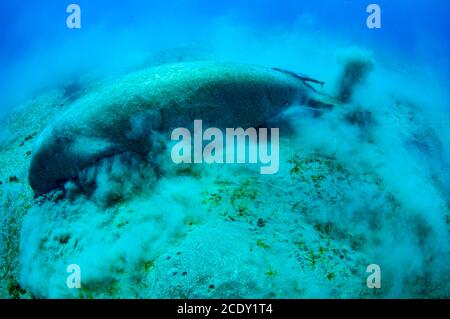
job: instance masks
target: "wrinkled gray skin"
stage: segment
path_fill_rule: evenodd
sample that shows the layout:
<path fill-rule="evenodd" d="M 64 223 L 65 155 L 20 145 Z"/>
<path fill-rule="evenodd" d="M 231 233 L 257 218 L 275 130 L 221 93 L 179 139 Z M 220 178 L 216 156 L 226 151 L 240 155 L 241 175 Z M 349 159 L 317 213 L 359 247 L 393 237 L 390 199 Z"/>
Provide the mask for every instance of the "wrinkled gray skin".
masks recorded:
<path fill-rule="evenodd" d="M 192 62 L 159 66 L 131 74 L 114 83 L 95 90 L 74 102 L 66 112 L 46 127 L 37 140 L 34 148 L 29 171 L 29 182 L 36 194 L 43 194 L 59 186 L 66 181 L 76 177 L 81 170 L 106 157 L 125 152 L 146 153 L 151 147 L 151 140 L 142 136 L 158 130 L 170 137 L 171 129 L 178 127 L 191 127 L 194 119 L 200 119 L 208 125 L 221 128 L 230 127 L 256 127 L 265 123 L 268 119 L 294 103 L 316 107 L 330 106 L 327 98 L 317 92 L 302 80 L 284 71 L 250 65 L 227 63 L 205 62 Z"/>

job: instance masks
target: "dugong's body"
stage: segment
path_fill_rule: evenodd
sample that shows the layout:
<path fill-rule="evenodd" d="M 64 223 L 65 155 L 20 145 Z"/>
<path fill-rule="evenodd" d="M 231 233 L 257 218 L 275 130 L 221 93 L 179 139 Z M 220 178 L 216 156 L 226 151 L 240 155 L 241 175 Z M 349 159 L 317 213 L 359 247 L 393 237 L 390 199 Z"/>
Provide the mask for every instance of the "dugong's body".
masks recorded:
<path fill-rule="evenodd" d="M 267 119 L 283 110 L 287 106 L 294 103 L 313 106 L 322 106 L 323 96 L 299 78 L 287 72 L 257 66 L 228 63 L 204 62 L 193 62 L 159 66 L 131 74 L 112 84 L 93 91 L 73 103 L 68 110 L 42 132 L 35 144 L 29 171 L 29 183 L 37 194 L 43 194 L 76 176 L 80 171 L 105 157 L 128 151 L 141 152 L 152 145 L 143 143 L 141 138 L 136 138 L 136 120 L 146 128 L 170 134 L 170 128 L 181 127 L 189 127 L 195 119 L 200 119 L 214 127 L 254 127 L 264 124 Z"/>

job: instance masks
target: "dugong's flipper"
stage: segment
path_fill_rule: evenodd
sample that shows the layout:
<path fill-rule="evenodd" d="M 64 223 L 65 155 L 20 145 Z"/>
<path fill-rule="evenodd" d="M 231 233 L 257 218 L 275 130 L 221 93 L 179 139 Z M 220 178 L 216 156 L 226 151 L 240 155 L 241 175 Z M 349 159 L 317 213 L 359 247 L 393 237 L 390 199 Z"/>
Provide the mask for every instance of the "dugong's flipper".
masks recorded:
<path fill-rule="evenodd" d="M 131 74 L 112 84 L 93 91 L 73 103 L 69 109 L 45 129 L 39 137 L 34 147 L 29 173 L 29 183 L 36 193 L 43 194 L 74 177 L 82 170 L 103 158 L 124 152 L 146 152 L 151 146 L 150 139 L 136 137 L 133 131 L 133 119 L 140 117 L 144 119 L 145 135 L 155 131 L 169 134 L 171 128 L 180 127 L 189 127 L 195 119 L 201 119 L 216 127 L 255 127 L 262 124 L 289 105 L 296 104 L 323 107 L 329 106 L 327 99 L 302 80 L 285 72 L 257 66 L 229 63 L 203 62 L 193 62 L 159 66 Z"/>

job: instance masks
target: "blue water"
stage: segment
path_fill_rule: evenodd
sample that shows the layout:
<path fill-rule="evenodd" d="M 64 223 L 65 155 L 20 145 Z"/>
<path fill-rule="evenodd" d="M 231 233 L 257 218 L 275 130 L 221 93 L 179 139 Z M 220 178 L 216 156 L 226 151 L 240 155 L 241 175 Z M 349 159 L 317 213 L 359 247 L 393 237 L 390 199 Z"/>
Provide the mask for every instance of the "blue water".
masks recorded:
<path fill-rule="evenodd" d="M 236 23 L 261 34 L 280 29 L 304 28 L 305 33 L 327 34 L 346 39 L 357 45 L 373 50 L 395 52 L 412 63 L 427 63 L 442 71 L 441 76 L 448 80 L 449 33 L 450 28 L 448 16 L 450 5 L 446 0 L 427 1 L 423 0 L 411 1 L 376 1 L 382 7 L 382 29 L 369 31 L 365 23 L 367 17 L 366 6 L 371 2 L 338 0 L 314 1 L 235 1 L 179 0 L 167 2 L 163 1 L 77 1 L 82 10 L 82 30 L 70 30 L 65 26 L 66 13 L 65 8 L 69 3 L 46 0 L 39 1 L 1 2 L 0 7 L 0 18 L 2 29 L 0 37 L 0 68 L 3 74 L 0 84 L 3 93 L 1 109 L 9 108 L 11 103 L 16 102 L 30 94 L 55 73 L 63 74 L 100 61 L 112 69 L 129 56 L 147 50 L 155 50 L 155 38 L 168 47 L 202 40 L 207 43 L 215 24 L 219 19 L 232 16 Z M 309 22 L 300 26 L 295 22 L 306 16 Z M 31 59 L 37 60 L 32 64 L 26 63 Z"/>

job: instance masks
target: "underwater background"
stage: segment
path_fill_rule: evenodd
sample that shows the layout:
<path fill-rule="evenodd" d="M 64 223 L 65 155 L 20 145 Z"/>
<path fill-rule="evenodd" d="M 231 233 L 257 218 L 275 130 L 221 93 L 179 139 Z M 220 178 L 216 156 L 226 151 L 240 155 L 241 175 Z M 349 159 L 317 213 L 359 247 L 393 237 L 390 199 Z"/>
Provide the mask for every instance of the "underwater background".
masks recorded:
<path fill-rule="evenodd" d="M 450 296 L 449 231 L 450 191 L 449 2 L 444 0 L 351 1 L 339 0 L 309 1 L 217 1 L 195 0 L 155 1 L 73 1 L 81 7 L 81 29 L 68 29 L 66 23 L 68 2 L 40 1 L 0 2 L 0 124 L 0 297 L 5 298 L 446 298 Z M 223 61 L 274 67 L 301 73 L 326 82 L 320 92 L 337 98 L 349 65 L 359 65 L 359 74 L 351 85 L 352 97 L 337 107 L 324 111 L 293 105 L 273 120 L 281 129 L 280 171 L 274 175 L 261 175 L 253 165 L 207 165 L 177 166 L 168 159 L 166 148 L 152 151 L 152 164 L 124 155 L 101 161 L 80 173 L 81 184 L 93 187 L 89 193 L 70 181 L 44 196 L 37 196 L 28 183 L 28 171 L 40 133 L 86 94 L 102 90 L 129 73 L 161 65 L 207 60 Z M 372 1 L 381 6 L 382 29 L 368 29 L 366 8 Z M 368 264 L 381 265 L 381 289 L 369 289 L 366 284 Z M 70 263 L 81 267 L 81 289 L 69 289 L 66 283 Z"/>

